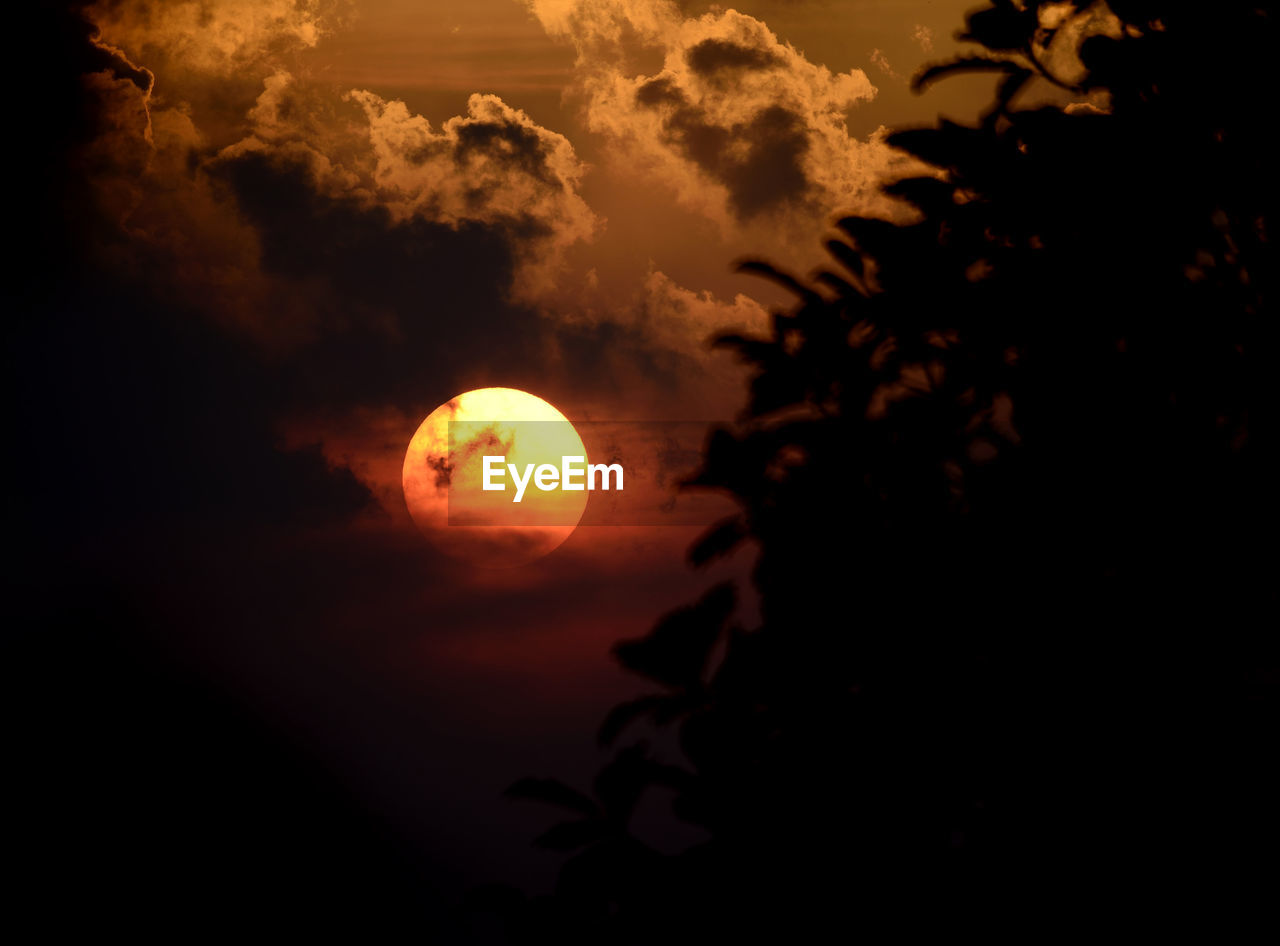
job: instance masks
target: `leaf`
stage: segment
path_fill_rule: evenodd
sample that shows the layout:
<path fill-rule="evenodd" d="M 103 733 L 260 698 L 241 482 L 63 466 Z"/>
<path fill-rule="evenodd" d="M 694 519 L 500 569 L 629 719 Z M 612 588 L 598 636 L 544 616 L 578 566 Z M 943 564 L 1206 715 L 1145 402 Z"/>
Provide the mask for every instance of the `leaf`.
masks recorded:
<path fill-rule="evenodd" d="M 671 702 L 673 698 L 664 694 L 651 694 L 618 704 L 609 711 L 601 725 L 597 735 L 597 741 L 602 746 L 610 746 L 626 728 L 641 717 L 659 711 L 665 703 Z"/>
<path fill-rule="evenodd" d="M 503 794 L 509 798 L 542 802 L 590 816 L 598 815 L 600 810 L 596 802 L 586 795 L 568 786 L 556 779 L 547 779 L 526 777 L 512 784 Z"/>
<path fill-rule="evenodd" d="M 836 225 L 847 234 L 860 247 L 868 249 L 885 242 L 886 238 L 895 235 L 899 229 L 895 224 L 881 219 L 857 216 L 849 216 L 839 220 Z"/>
<path fill-rule="evenodd" d="M 463 897 L 463 904 L 466 909 L 478 913 L 499 916 L 508 916 L 525 904 L 526 900 L 524 893 L 510 884 L 483 884 L 466 892 Z"/>
<path fill-rule="evenodd" d="M 610 834 L 613 829 L 609 822 L 601 818 L 591 818 L 577 821 L 563 822 L 554 826 L 532 841 L 535 846 L 546 849 L 564 852 L 576 850 L 598 841 Z"/>
<path fill-rule="evenodd" d="M 642 742 L 628 747 L 618 752 L 614 759 L 601 769 L 594 782 L 593 788 L 609 817 L 616 822 L 623 822 L 628 818 L 645 789 L 653 783 L 654 765 L 648 758 L 648 746 Z"/>
<path fill-rule="evenodd" d="M 1123 43 L 1104 34 L 1096 34 L 1084 39 L 1078 51 L 1078 57 L 1088 71 L 1086 87 L 1110 87 L 1122 85 L 1125 69 Z"/>
<path fill-rule="evenodd" d="M 896 181 L 884 187 L 885 193 L 905 200 L 926 213 L 932 214 L 953 205 L 954 184 L 932 177 L 914 177 Z"/>
<path fill-rule="evenodd" d="M 826 241 L 825 245 L 828 251 L 832 256 L 855 276 L 861 279 L 865 274 L 865 264 L 861 253 L 851 246 L 840 240 L 831 239 Z"/>
<path fill-rule="evenodd" d="M 826 270 L 821 270 L 813 277 L 813 281 L 818 284 L 827 286 L 836 292 L 838 296 L 848 298 L 852 297 L 865 298 L 865 293 L 845 278 Z"/>
<path fill-rule="evenodd" d="M 650 757 L 647 743 L 639 742 L 621 750 L 598 774 L 593 787 L 611 821 L 616 825 L 624 823 L 630 816 L 644 791 L 653 785 L 680 791 L 686 790 L 693 775 L 681 767 L 660 762 Z"/>
<path fill-rule="evenodd" d="M 912 91 L 919 92 L 940 79 L 956 74 L 975 72 L 1008 72 L 1021 67 L 1015 62 L 982 56 L 962 57 L 929 66 L 913 77 L 911 84 Z"/>
<path fill-rule="evenodd" d="M 735 351 L 742 361 L 763 366 L 772 360 L 776 354 L 776 347 L 773 341 L 741 335 L 737 333 L 726 333 L 715 336 L 711 341 L 711 349 L 727 349 Z"/>
<path fill-rule="evenodd" d="M 992 110 L 993 114 L 1007 111 L 1010 103 L 1017 94 L 1030 80 L 1033 76 L 1033 72 L 1029 69 L 1019 68 L 1002 79 L 997 89 L 997 103 Z"/>
<path fill-rule="evenodd" d="M 688 561 L 695 567 L 700 567 L 715 559 L 726 555 L 739 545 L 746 536 L 746 526 L 741 516 L 731 515 L 714 524 L 695 540 L 688 553 Z"/>
<path fill-rule="evenodd" d="M 1012 51 L 1025 49 L 1030 42 L 1032 35 L 1039 23 L 1035 9 L 1021 10 L 1008 3 L 1000 3 L 993 7 L 973 12 L 966 17 L 966 32 L 960 35 L 959 39 L 977 42 L 993 51 Z"/>
<path fill-rule="evenodd" d="M 631 671 L 673 688 L 687 688 L 698 684 L 706 667 L 712 649 L 734 607 L 736 598 L 732 584 L 726 582 L 713 587 L 695 605 L 677 610 L 667 615 L 644 637 L 618 643 L 613 649 L 614 655 L 623 666 Z"/>
<path fill-rule="evenodd" d="M 745 259 L 738 262 L 735 267 L 735 272 L 744 274 L 757 275 L 779 284 L 793 293 L 806 302 L 822 303 L 821 297 L 809 287 L 794 276 L 779 269 L 766 261 L 754 259 Z"/>
<path fill-rule="evenodd" d="M 731 430 L 723 427 L 712 429 L 703 453 L 702 467 L 683 481 L 685 485 L 726 487 L 740 479 L 747 471 L 741 460 L 743 456 L 743 446 Z"/>
<path fill-rule="evenodd" d="M 982 168 L 989 167 L 997 154 L 992 136 L 985 129 L 967 127 L 942 119 L 935 128 L 914 128 L 891 133 L 886 140 L 890 146 L 903 150 L 935 166 L 947 168 Z"/>

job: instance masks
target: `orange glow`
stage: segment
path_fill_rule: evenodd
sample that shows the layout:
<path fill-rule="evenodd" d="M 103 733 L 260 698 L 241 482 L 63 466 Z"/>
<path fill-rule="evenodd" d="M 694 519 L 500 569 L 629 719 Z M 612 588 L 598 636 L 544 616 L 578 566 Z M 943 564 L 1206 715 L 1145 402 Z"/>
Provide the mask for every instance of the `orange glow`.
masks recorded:
<path fill-rule="evenodd" d="M 469 391 L 436 408 L 420 425 L 406 451 L 402 473 L 405 502 L 416 525 L 430 540 L 449 555 L 485 567 L 506 567 L 525 564 L 549 553 L 570 537 L 586 506 L 586 492 L 528 490 L 517 505 L 509 492 L 481 492 L 483 455 L 501 455 L 521 469 L 546 463 L 559 466 L 564 456 L 587 456 L 581 439 L 563 414 L 545 400 L 515 389 L 495 387 Z M 490 524 L 450 524 L 450 496 L 466 496 L 468 520 Z"/>

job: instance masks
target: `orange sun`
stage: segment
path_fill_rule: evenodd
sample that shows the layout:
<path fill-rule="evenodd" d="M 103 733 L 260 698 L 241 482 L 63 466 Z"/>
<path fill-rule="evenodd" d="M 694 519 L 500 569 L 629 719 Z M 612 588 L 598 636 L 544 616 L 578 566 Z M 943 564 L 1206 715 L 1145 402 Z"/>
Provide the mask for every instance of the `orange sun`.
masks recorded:
<path fill-rule="evenodd" d="M 564 457 L 587 457 L 580 435 L 562 413 L 545 400 L 517 389 L 494 387 L 467 391 L 437 408 L 422 422 L 408 445 L 401 475 L 407 510 L 422 533 L 445 553 L 472 564 L 500 568 L 529 563 L 551 552 L 568 538 L 579 522 L 586 505 L 587 492 L 534 488 L 514 500 L 513 476 L 491 476 L 490 481 L 513 485 L 505 490 L 485 489 L 485 457 L 502 456 L 501 470 L 523 471 L 547 464 L 560 467 Z M 498 462 L 490 459 L 490 467 L 499 468 Z"/>

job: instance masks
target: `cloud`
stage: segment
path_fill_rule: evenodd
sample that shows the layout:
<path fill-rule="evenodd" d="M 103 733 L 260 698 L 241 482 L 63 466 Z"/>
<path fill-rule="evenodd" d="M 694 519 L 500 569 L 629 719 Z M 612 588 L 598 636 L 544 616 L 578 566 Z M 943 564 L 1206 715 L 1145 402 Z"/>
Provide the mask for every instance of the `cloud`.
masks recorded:
<path fill-rule="evenodd" d="M 295 50 L 314 47 L 342 17 L 345 5 L 335 0 L 125 0 L 106 0 L 88 5 L 87 14 L 109 41 L 155 69 L 168 72 L 185 71 L 225 76 L 259 68 L 264 61 L 273 61 Z"/>
<path fill-rule="evenodd" d="M 867 211 L 887 205 L 877 186 L 896 158 L 880 138 L 862 142 L 849 136 L 846 121 L 848 110 L 875 97 L 876 89 L 861 69 L 837 75 L 779 39 L 763 22 L 732 10 L 718 10 L 689 19 L 670 0 L 530 0 L 530 6 L 550 35 L 572 41 L 577 54 L 576 77 L 588 128 L 605 136 L 637 173 L 674 189 L 678 201 L 731 229 L 800 221 L 808 228 L 837 209 Z M 649 72 L 634 64 L 655 50 L 662 57 L 660 70 Z"/>
<path fill-rule="evenodd" d="M 912 31 L 912 38 L 926 55 L 934 51 L 934 32 L 930 27 L 920 24 L 916 24 Z"/>
<path fill-rule="evenodd" d="M 886 76 L 899 81 L 902 77 L 894 70 L 887 57 L 880 48 L 872 49 L 869 57 L 872 63 L 878 67 Z"/>
<path fill-rule="evenodd" d="M 768 328 L 768 314 L 764 306 L 743 292 L 726 301 L 711 291 L 690 289 L 664 272 L 650 258 L 646 272 L 628 293 L 601 288 L 595 270 L 589 270 L 581 285 L 566 288 L 564 295 L 567 304 L 562 313 L 561 323 L 571 329 L 591 331 L 607 327 L 618 344 L 623 345 L 644 357 L 665 354 L 681 359 L 685 370 L 700 376 L 715 359 L 709 344 L 711 336 L 722 331 L 763 332 Z"/>
<path fill-rule="evenodd" d="M 287 52 L 311 41 L 292 19 L 267 18 L 220 51 L 177 61 L 195 33 L 125 22 L 122 9 L 145 10 L 142 4 L 120 4 L 101 28 L 99 58 L 110 62 L 90 83 L 100 127 L 86 151 L 108 238 L 93 240 L 98 264 L 131 286 L 144 287 L 152 305 L 186 319 L 198 311 L 272 365 L 270 385 L 258 405 L 295 447 L 322 444 L 323 457 L 337 469 L 362 460 L 334 452 L 329 440 L 335 425 L 366 410 L 389 410 L 408 418 L 467 388 L 496 384 L 525 387 L 609 414 L 622 404 L 672 417 L 672 405 L 697 405 L 698 414 L 716 397 L 737 406 L 737 368 L 704 347 L 706 336 L 722 326 L 756 324 L 765 312 L 745 295 L 728 300 L 681 286 L 654 267 L 636 282 L 602 291 L 586 272 L 593 262 L 571 252 L 596 238 L 604 223 L 581 196 L 587 168 L 568 139 L 493 95 L 471 95 L 464 113 L 437 123 L 372 90 L 334 88 L 286 65 Z M 808 187 L 808 172 L 794 157 L 812 146 L 802 121 L 780 106 L 743 112 L 757 143 L 754 157 L 716 172 L 737 186 L 737 206 L 768 205 L 777 190 Z M 692 43 L 689 70 L 709 90 L 738 71 L 767 68 L 782 46 L 746 47 L 709 35 Z M 209 79 L 233 61 L 244 66 L 232 79 Z M 749 180 L 769 170 L 774 181 Z"/>
<path fill-rule="evenodd" d="M 99 0 L 86 6 L 84 14 L 98 32 L 98 43 L 154 75 L 154 89 L 149 104 L 153 113 L 175 107 L 189 115 L 213 148 L 224 146 L 244 136 L 247 111 L 261 92 L 263 78 L 281 71 L 295 71 L 301 64 L 300 57 L 345 23 L 352 9 L 351 0 Z"/>
<path fill-rule="evenodd" d="M 643 284 L 635 314 L 636 323 L 647 337 L 663 347 L 697 357 L 707 358 L 709 337 L 715 332 L 734 331 L 750 334 L 764 332 L 768 324 L 768 313 L 758 302 L 741 293 L 729 302 L 718 299 L 710 291 L 696 292 L 681 286 L 664 273 L 651 267 Z"/>
<path fill-rule="evenodd" d="M 466 115 L 449 118 L 437 130 L 427 118 L 410 112 L 403 102 L 384 98 L 368 90 L 353 90 L 340 97 L 282 71 L 264 79 L 263 90 L 249 114 L 249 135 L 222 150 L 218 160 L 231 160 L 254 152 L 307 165 L 318 190 L 333 198 L 358 200 L 368 206 L 385 208 L 394 224 L 416 219 L 457 228 L 467 224 L 491 225 L 507 235 L 518 266 L 507 286 L 513 298 L 530 303 L 543 302 L 559 282 L 565 252 L 576 243 L 592 241 L 603 225 L 579 193 L 586 167 L 566 137 L 538 125 L 525 112 L 511 107 L 494 95 L 471 95 Z"/>
<path fill-rule="evenodd" d="M 403 102 L 388 101 L 367 90 L 350 93 L 368 117 L 371 142 L 376 159 L 372 192 L 397 220 L 418 216 L 452 225 L 465 221 L 514 225 L 521 235 L 518 252 L 522 265 L 515 289 L 518 297 L 536 300 L 554 287 L 561 255 L 574 243 L 591 240 L 602 224 L 578 192 L 585 169 L 567 138 L 536 124 L 523 111 L 512 108 L 495 95 L 470 95 L 466 115 L 448 119 L 437 132 L 423 116 L 411 114 Z"/>
<path fill-rule="evenodd" d="M 98 78 L 97 104 L 106 126 L 93 143 L 95 201 L 118 223 L 123 240 L 111 249 L 117 266 L 154 270 L 151 278 L 202 299 L 218 319 L 273 344 L 294 344 L 322 330 L 314 311 L 268 275 L 257 258 L 263 239 L 217 182 L 219 167 L 253 152 L 284 166 L 308 168 L 318 195 L 386 209 L 393 225 L 413 218 L 454 228 L 475 224 L 491 227 L 507 241 L 516 264 L 503 288 L 520 301 L 542 300 L 557 285 L 565 252 L 576 243 L 591 240 L 603 225 L 579 194 L 585 168 L 569 141 L 493 95 L 473 95 L 465 112 L 436 127 L 401 103 L 365 90 L 338 90 L 295 71 L 295 54 L 313 46 L 343 21 L 344 4 L 334 2 L 219 0 L 185 3 L 127 1 L 89 6 L 99 52 L 113 67 Z"/>

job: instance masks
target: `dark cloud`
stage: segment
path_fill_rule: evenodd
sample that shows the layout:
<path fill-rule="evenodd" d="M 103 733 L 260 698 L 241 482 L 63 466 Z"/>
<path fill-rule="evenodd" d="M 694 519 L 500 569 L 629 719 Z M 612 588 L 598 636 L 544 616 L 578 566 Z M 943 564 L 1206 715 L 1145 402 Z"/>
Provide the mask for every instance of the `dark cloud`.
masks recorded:
<path fill-rule="evenodd" d="M 340 411 L 388 404 L 421 415 L 463 390 L 494 384 L 548 392 L 548 364 L 554 365 L 561 393 L 590 391 L 625 398 L 630 379 L 642 377 L 673 386 L 690 370 L 692 352 L 664 350 L 672 340 L 653 337 L 645 326 L 625 326 L 607 322 L 564 325 L 511 298 L 506 288 L 521 270 L 513 246 L 540 238 L 546 224 L 541 217 L 507 217 L 488 223 L 466 222 L 451 226 L 418 216 L 398 220 L 387 207 L 324 191 L 302 158 L 248 151 L 219 161 L 210 169 L 252 227 L 260 247 L 260 265 L 265 274 L 289 287 L 292 298 L 312 311 L 321 328 L 310 340 L 276 361 L 276 390 L 270 402 L 279 410 Z"/>
<path fill-rule="evenodd" d="M 470 95 L 466 115 L 449 118 L 437 130 L 423 116 L 412 114 L 402 102 L 386 100 L 370 92 L 355 90 L 347 97 L 360 106 L 367 121 L 366 144 L 373 161 L 372 176 L 343 167 L 330 174 L 326 155 L 314 163 L 330 194 L 353 193 L 389 208 L 398 220 L 414 216 L 455 226 L 464 223 L 493 225 L 507 230 L 512 219 L 536 225 L 519 230 L 512 245 L 517 265 L 507 286 L 509 294 L 531 304 L 541 304 L 554 292 L 563 273 L 565 253 L 573 246 L 593 240 L 602 224 L 578 192 L 585 169 L 568 139 L 535 123 L 527 114 L 506 104 L 495 95 Z M 306 142 L 311 148 L 326 148 L 324 135 Z M 263 104 L 278 99 L 283 89 L 265 92 Z M 282 123 L 273 115 L 276 132 Z"/>
<path fill-rule="evenodd" d="M 696 17 L 677 4 L 618 0 L 529 1 L 549 34 L 568 38 L 576 47 L 580 89 L 588 127 L 609 137 L 620 152 L 633 156 L 636 168 L 674 190 L 680 203 L 718 222 L 726 233 L 745 232 L 747 223 L 755 233 L 771 232 L 784 243 L 837 211 L 886 209 L 878 185 L 896 159 L 877 137 L 863 142 L 850 136 L 846 121 L 851 108 L 875 98 L 876 90 L 862 70 L 837 73 L 811 60 L 757 18 L 720 7 Z M 633 62 L 616 52 L 617 38 L 632 29 L 647 47 L 663 51 L 662 69 L 654 75 L 637 74 Z"/>
<path fill-rule="evenodd" d="M 658 77 L 642 83 L 636 90 L 636 102 L 643 106 L 670 105 L 683 105 L 687 100 L 675 81 L 670 77 Z"/>
<path fill-rule="evenodd" d="M 435 473 L 433 485 L 438 488 L 446 488 L 450 485 L 452 476 L 452 466 L 449 462 L 447 456 L 428 457 L 427 463 Z"/>
<path fill-rule="evenodd" d="M 676 109 L 667 120 L 668 140 L 705 172 L 726 186 L 732 208 L 740 219 L 747 220 L 777 207 L 803 203 L 811 187 L 803 163 L 810 146 L 810 137 L 802 117 L 782 106 L 771 106 L 761 110 L 748 121 L 723 128 L 708 120 L 705 110 L 689 107 Z"/>
<path fill-rule="evenodd" d="M 550 167 L 552 148 L 538 129 L 508 121 L 479 121 L 458 127 L 454 155 L 455 163 L 463 169 L 479 155 L 519 171 L 555 190 L 565 190 L 565 182 Z"/>
<path fill-rule="evenodd" d="M 276 403 L 309 409 L 343 409 L 358 405 L 394 404 L 419 410 L 428 400 L 444 401 L 473 379 L 527 374 L 529 357 L 545 345 L 553 328 L 533 311 L 509 300 L 506 292 L 516 265 L 511 246 L 540 232 L 540 221 L 512 219 L 489 225 L 467 222 L 454 227 L 416 216 L 397 222 L 386 207 L 318 191 L 307 166 L 299 160 L 253 152 L 220 161 L 213 173 L 226 186 L 260 240 L 262 270 L 283 282 L 316 313 L 320 329 L 313 339 L 291 352 L 282 366 Z"/>
<path fill-rule="evenodd" d="M 693 71 L 704 76 L 710 76 L 722 71 L 751 70 L 763 70 L 783 65 L 783 58 L 769 50 L 754 46 L 746 46 L 730 41 L 710 37 L 692 46 L 685 52 L 686 62 Z"/>
<path fill-rule="evenodd" d="M 366 508 L 371 495 L 348 470 L 332 468 L 316 447 L 281 449 L 269 409 L 274 385 L 267 367 L 188 310 L 157 309 L 143 295 L 106 288 L 103 278 L 92 292 L 78 292 L 42 312 L 21 341 L 22 357 L 12 367 L 10 376 L 21 402 L 32 408 L 21 415 L 19 439 L 27 448 L 18 479 L 25 498 L 21 512 L 31 530 L 45 540 L 75 542 L 77 536 L 144 532 L 183 523 L 191 529 L 203 524 L 319 524 L 349 517 Z"/>
<path fill-rule="evenodd" d="M 112 125 L 110 85 L 83 80 L 104 73 L 139 91 L 150 85 L 144 76 L 94 39 L 92 27 L 73 9 L 55 11 L 39 4 L 46 32 L 37 32 L 49 61 L 64 70 L 47 84 L 43 120 L 32 123 L 33 181 L 41 181 L 39 169 L 55 169 L 62 175 L 25 195 L 44 204 L 29 211 L 42 217 L 41 238 L 28 244 L 17 268 L 27 284 L 11 298 L 14 321 L 6 356 L 11 403 L 18 407 L 12 425 L 22 462 L 14 467 L 13 515 L 19 535 L 39 549 L 71 548 L 83 536 L 140 532 L 177 520 L 193 522 L 320 523 L 353 515 L 366 507 L 370 494 L 348 471 L 331 467 L 316 448 L 282 450 L 269 410 L 273 380 L 259 360 L 208 322 L 196 306 L 158 304 L 148 280 L 135 281 L 133 271 L 105 265 L 103 251 L 121 245 L 119 224 L 96 204 L 91 186 L 92 175 L 114 173 L 94 147 Z"/>

